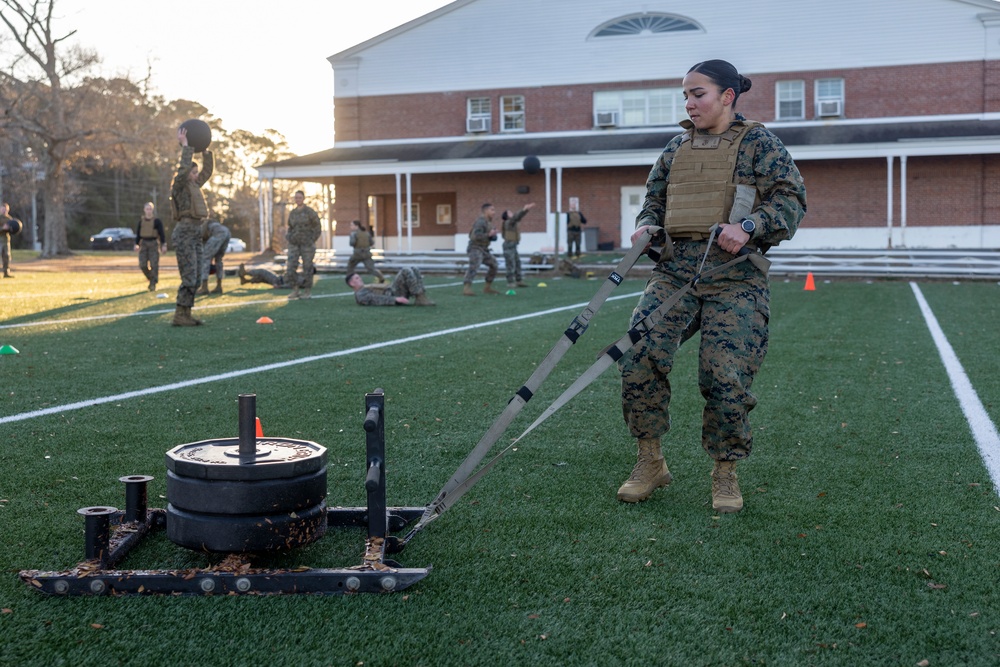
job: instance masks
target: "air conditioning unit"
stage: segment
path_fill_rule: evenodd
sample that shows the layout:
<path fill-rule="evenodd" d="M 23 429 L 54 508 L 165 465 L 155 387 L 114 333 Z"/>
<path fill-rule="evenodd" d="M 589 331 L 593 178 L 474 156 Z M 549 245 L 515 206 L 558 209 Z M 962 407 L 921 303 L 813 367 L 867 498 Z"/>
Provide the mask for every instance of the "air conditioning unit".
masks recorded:
<path fill-rule="evenodd" d="M 842 102 L 839 98 L 832 100 L 820 100 L 818 103 L 817 115 L 820 117 L 834 117 L 842 115 Z"/>
<path fill-rule="evenodd" d="M 488 132 L 490 129 L 490 123 L 491 119 L 487 117 L 479 117 L 475 118 L 467 118 L 467 132 L 471 133 L 484 132 Z"/>
<path fill-rule="evenodd" d="M 608 112 L 595 112 L 595 125 L 601 127 L 612 127 L 617 126 L 619 121 L 618 119 L 619 115 L 617 111 L 612 111 Z"/>

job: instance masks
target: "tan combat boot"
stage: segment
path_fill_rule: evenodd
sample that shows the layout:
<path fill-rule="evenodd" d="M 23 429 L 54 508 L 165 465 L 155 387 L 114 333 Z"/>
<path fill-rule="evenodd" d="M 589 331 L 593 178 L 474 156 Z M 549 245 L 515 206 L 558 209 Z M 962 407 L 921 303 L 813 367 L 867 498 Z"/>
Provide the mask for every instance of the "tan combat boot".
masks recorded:
<path fill-rule="evenodd" d="M 245 268 L 245 264 L 241 263 L 238 269 L 238 277 L 239 275 L 241 285 L 245 284 L 251 280 L 247 277 L 247 273 Z"/>
<path fill-rule="evenodd" d="M 202 321 L 194 318 L 191 314 L 191 307 L 187 306 L 188 307 L 177 305 L 172 322 L 172 326 L 197 326 L 202 324 Z"/>
<path fill-rule="evenodd" d="M 713 509 L 721 513 L 732 513 L 739 512 L 743 507 L 743 499 L 739 487 L 735 470 L 736 461 L 716 461 L 711 475 L 712 481 L 712 495 Z"/>
<path fill-rule="evenodd" d="M 471 283 L 464 283 L 463 290 L 463 296 L 476 296 L 475 292 L 473 291 Z"/>
<path fill-rule="evenodd" d="M 223 294 L 222 281 L 222 275 L 217 273 L 216 278 L 216 284 L 215 288 L 210 292 L 213 294 Z"/>
<path fill-rule="evenodd" d="M 417 306 L 434 306 L 437 304 L 428 298 L 425 292 L 416 295 L 414 303 Z"/>
<path fill-rule="evenodd" d="M 288 298 L 290 300 L 296 300 L 300 298 L 299 290 L 299 286 L 295 286 L 289 295 Z"/>
<path fill-rule="evenodd" d="M 485 286 L 483 292 L 485 294 L 499 294 L 501 293 L 493 289 L 492 285 L 492 281 L 486 281 Z"/>
<path fill-rule="evenodd" d="M 529 287 L 530 285 L 524 282 L 522 281 L 524 280 L 520 280 L 515 283 L 515 287 L 522 288 Z"/>
<path fill-rule="evenodd" d="M 303 288 L 303 290 L 299 298 L 302 299 L 310 299 L 311 297 L 311 288 L 309 287 L 305 287 L 307 288 Z"/>
<path fill-rule="evenodd" d="M 617 497 L 620 501 L 633 503 L 645 500 L 658 488 L 668 485 L 672 480 L 672 476 L 665 463 L 658 438 L 639 438 L 638 444 L 637 462 L 629 478 L 618 490 Z"/>

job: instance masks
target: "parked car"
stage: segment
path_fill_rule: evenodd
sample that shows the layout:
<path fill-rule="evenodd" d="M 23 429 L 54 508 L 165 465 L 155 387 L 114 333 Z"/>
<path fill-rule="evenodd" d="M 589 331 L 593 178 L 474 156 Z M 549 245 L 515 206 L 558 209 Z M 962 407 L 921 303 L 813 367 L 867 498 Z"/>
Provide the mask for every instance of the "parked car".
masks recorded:
<path fill-rule="evenodd" d="M 96 250 L 104 249 L 119 250 L 129 250 L 133 249 L 136 242 L 136 238 L 134 233 L 131 229 L 122 227 L 115 227 L 113 228 L 106 228 L 94 235 L 90 237 L 91 249 Z"/>
<path fill-rule="evenodd" d="M 244 252 L 246 249 L 246 243 L 241 239 L 235 237 L 231 237 L 228 243 L 227 249 L 227 253 L 240 252 Z"/>

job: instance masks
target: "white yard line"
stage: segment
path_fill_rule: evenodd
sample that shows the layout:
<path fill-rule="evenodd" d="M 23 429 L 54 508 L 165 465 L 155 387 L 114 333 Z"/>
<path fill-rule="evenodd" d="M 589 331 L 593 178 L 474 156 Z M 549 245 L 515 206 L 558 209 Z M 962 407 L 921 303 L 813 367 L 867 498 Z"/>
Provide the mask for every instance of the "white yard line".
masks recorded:
<path fill-rule="evenodd" d="M 406 344 L 438 337 L 451 335 L 471 330 L 540 317 L 574 309 L 578 311 L 587 306 L 587 302 L 583 302 L 502 319 L 472 324 L 363 346 L 295 359 L 209 376 L 107 396 L 94 398 L 63 405 L 12 415 L 0 418 L 0 425 L 27 420 L 48 415 L 72 411 L 108 403 L 133 399 L 150 395 L 284 368 Z M 608 301 L 630 298 L 636 299 L 640 292 L 609 297 Z"/>
<path fill-rule="evenodd" d="M 1000 435 L 968 377 L 963 367 L 916 283 L 910 282 L 911 286 L 949 377 L 955 394 L 968 422 L 979 451 L 996 490 L 1000 491 Z"/>

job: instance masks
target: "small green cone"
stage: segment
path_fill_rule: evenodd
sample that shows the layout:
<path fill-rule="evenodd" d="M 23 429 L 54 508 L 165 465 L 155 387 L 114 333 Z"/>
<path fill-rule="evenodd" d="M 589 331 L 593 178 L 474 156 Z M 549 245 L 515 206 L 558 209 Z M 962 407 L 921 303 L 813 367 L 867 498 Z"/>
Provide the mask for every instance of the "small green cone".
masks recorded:
<path fill-rule="evenodd" d="M 516 294 L 515 290 L 511 289 L 510 289 L 506 291 L 506 295 L 511 296 L 516 295 Z"/>
<path fill-rule="evenodd" d="M 0 347 L 0 355 L 12 355 L 19 354 L 19 351 L 11 345 L 4 345 Z"/>

